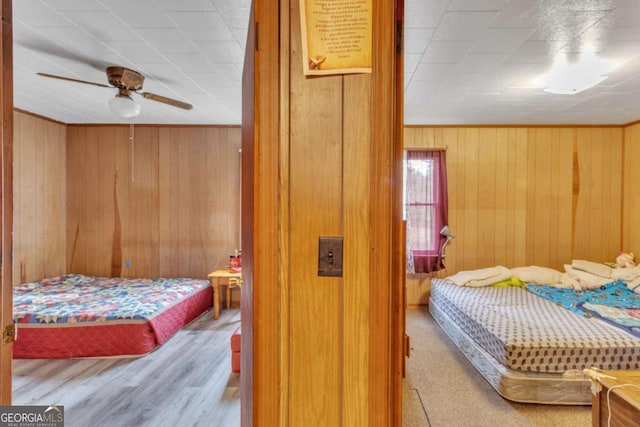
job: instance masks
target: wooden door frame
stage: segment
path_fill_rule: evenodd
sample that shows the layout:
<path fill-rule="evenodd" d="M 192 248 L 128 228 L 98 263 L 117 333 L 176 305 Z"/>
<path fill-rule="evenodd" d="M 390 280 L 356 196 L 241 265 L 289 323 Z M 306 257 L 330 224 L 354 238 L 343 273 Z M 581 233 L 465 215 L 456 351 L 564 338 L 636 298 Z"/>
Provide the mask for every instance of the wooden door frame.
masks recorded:
<path fill-rule="evenodd" d="M 279 199 L 281 186 L 286 184 L 286 177 L 279 177 L 274 164 L 287 161 L 287 153 L 278 150 L 288 145 L 282 140 L 288 136 L 280 128 L 288 126 L 285 101 L 281 97 L 286 88 L 288 67 L 280 53 L 289 49 L 286 29 L 289 24 L 287 10 L 280 10 L 278 2 L 261 1 L 252 7 L 247 58 L 255 60 L 253 74 L 245 74 L 243 81 L 253 84 L 243 88 L 243 234 L 243 271 L 246 275 L 242 299 L 242 395 L 243 399 L 242 425 L 285 425 L 288 400 L 286 361 L 287 323 L 273 313 L 287 313 L 287 268 L 280 254 L 287 252 L 286 239 L 279 239 L 279 219 L 288 201 Z M 371 108 L 372 120 L 376 125 L 371 145 L 372 173 L 377 177 L 371 187 L 373 210 L 369 219 L 372 233 L 370 276 L 378 278 L 384 286 L 371 286 L 369 297 L 372 308 L 369 317 L 370 332 L 368 369 L 369 381 L 369 425 L 402 425 L 402 369 L 404 334 L 404 300 L 401 283 L 397 280 L 404 272 L 404 266 L 397 256 L 402 253 L 401 188 L 393 183 L 401 174 L 402 144 L 398 138 L 402 133 L 401 102 L 402 83 L 392 84 L 398 77 L 396 22 L 402 3 L 386 0 L 374 0 L 374 27 L 373 50 L 378 53 L 374 56 L 374 75 L 390 83 L 374 85 L 371 95 L 376 101 Z M 253 216 L 253 210 L 258 208 L 259 216 Z"/>
<path fill-rule="evenodd" d="M 402 426 L 402 382 L 405 375 L 405 358 L 408 354 L 408 341 L 406 333 L 406 244 L 405 225 L 403 219 L 403 156 L 404 146 L 403 141 L 404 129 L 403 110 L 404 102 L 404 0 L 395 0 L 396 43 L 395 74 L 395 99 L 395 137 L 393 155 L 393 173 L 395 184 L 393 198 L 393 204 L 394 208 L 392 213 L 393 235 L 392 253 L 393 259 L 392 275 L 395 286 L 392 301 L 393 307 L 392 338 L 394 353 L 392 358 L 394 402 L 392 408 L 392 415 L 393 425 Z"/>
<path fill-rule="evenodd" d="M 0 139 L 2 158 L 1 173 L 2 179 L 0 201 L 2 212 L 1 232 L 0 267 L 1 284 L 0 303 L 2 309 L 0 313 L 0 326 L 4 334 L 7 327 L 13 325 L 12 290 L 12 235 L 13 213 L 13 95 L 12 26 L 12 0 L 1 0 L 2 30 L 0 49 L 0 83 L 2 87 L 2 92 L 0 104 L 1 115 L 0 128 Z M 12 363 L 12 343 L 3 337 L 0 346 L 0 405 L 11 405 Z"/>
<path fill-rule="evenodd" d="M 257 1 L 252 1 L 243 77 L 242 174 L 242 220 L 243 284 L 241 302 L 242 343 L 241 380 L 241 426 L 277 426 L 282 424 L 284 418 L 281 413 L 285 390 L 280 359 L 281 336 L 284 332 L 280 328 L 280 274 L 282 270 L 278 235 L 279 195 L 280 187 L 279 170 L 273 166 L 279 157 L 280 121 L 280 97 L 279 93 L 280 71 L 279 54 L 280 1 Z"/>

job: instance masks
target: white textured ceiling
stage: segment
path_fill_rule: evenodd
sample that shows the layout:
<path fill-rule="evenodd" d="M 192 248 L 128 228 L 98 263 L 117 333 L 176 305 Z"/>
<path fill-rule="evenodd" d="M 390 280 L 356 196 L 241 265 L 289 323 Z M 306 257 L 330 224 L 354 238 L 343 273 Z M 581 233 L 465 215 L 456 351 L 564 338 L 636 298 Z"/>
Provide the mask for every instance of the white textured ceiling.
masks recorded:
<path fill-rule="evenodd" d="M 622 124 L 640 119 L 640 0 L 405 0 L 405 124 Z M 241 116 L 241 79 L 250 0 L 14 0 L 14 101 L 17 108 L 69 123 L 239 124 Z M 594 49 L 598 55 L 624 63 L 597 87 L 575 95 L 553 95 L 531 85 L 534 77 L 548 69 L 556 53 L 563 52 L 574 58 L 587 48 Z M 34 73 L 43 72 L 106 84 L 104 68 L 110 65 L 120 65 L 138 70 L 146 76 L 143 90 L 191 103 L 195 109 L 187 111 L 137 97 L 143 108 L 139 118 L 124 120 L 111 113 L 106 104 L 116 90 L 45 78 Z"/>
<path fill-rule="evenodd" d="M 13 0 L 14 46 L 14 104 L 18 108 L 68 123 L 106 123 L 239 124 L 241 116 L 241 80 L 250 4 L 250 0 Z M 193 104 L 194 109 L 187 111 L 135 96 L 136 101 L 142 105 L 142 113 L 134 119 L 121 119 L 108 110 L 108 100 L 116 94 L 117 90 L 52 79 L 36 75 L 41 72 L 107 84 L 105 68 L 110 65 L 124 66 L 142 72 L 146 77 L 142 90 Z"/>
<path fill-rule="evenodd" d="M 405 124 L 622 124 L 640 119 L 640 0 L 408 0 L 406 5 L 405 84 Z M 531 85 L 533 79 L 551 67 L 555 53 L 566 52 L 571 59 L 590 46 L 600 56 L 625 63 L 598 86 L 574 95 L 553 95 Z"/>

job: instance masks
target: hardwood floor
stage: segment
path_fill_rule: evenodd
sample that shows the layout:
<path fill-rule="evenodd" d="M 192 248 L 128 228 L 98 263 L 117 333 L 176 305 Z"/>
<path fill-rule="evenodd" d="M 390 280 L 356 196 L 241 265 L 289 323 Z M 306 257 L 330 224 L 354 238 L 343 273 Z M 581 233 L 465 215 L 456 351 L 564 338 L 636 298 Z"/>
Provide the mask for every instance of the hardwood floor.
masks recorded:
<path fill-rule="evenodd" d="M 108 426 L 230 426 L 240 426 L 240 387 L 239 374 L 231 372 L 230 339 L 233 332 L 240 324 L 240 309 L 221 310 L 220 318 L 214 321 L 210 310 L 178 332 L 165 344 L 151 353 L 139 358 L 34 360 L 19 359 L 13 360 L 13 405 L 64 405 L 65 427 Z"/>

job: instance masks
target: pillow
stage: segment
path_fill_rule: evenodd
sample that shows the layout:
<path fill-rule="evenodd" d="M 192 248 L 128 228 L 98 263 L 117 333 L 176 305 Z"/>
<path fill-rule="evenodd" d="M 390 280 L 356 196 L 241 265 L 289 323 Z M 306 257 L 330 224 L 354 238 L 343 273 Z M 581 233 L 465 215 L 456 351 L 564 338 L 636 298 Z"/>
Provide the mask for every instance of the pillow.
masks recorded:
<path fill-rule="evenodd" d="M 520 267 L 512 268 L 511 271 L 518 279 L 525 283 L 546 284 L 557 284 L 562 283 L 563 274 L 560 271 L 545 267 L 535 266 L 527 266 L 525 267 Z"/>
<path fill-rule="evenodd" d="M 573 260 L 571 265 L 572 269 L 584 271 L 598 276 L 606 278 L 610 278 L 613 270 L 612 268 L 604 264 L 583 260 Z"/>

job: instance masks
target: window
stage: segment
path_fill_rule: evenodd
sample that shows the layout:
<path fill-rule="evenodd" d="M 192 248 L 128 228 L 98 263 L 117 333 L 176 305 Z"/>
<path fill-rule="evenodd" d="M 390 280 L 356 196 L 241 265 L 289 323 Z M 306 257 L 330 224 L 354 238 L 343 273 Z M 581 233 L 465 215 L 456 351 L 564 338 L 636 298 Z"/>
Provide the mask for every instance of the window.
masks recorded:
<path fill-rule="evenodd" d="M 430 273 L 444 268 L 441 250 L 446 238 L 439 233 L 448 222 L 448 201 L 446 173 L 446 150 L 411 150 L 406 152 L 404 174 L 405 172 L 405 215 L 407 230 L 406 234 L 407 244 L 407 272 L 412 273 Z"/>

